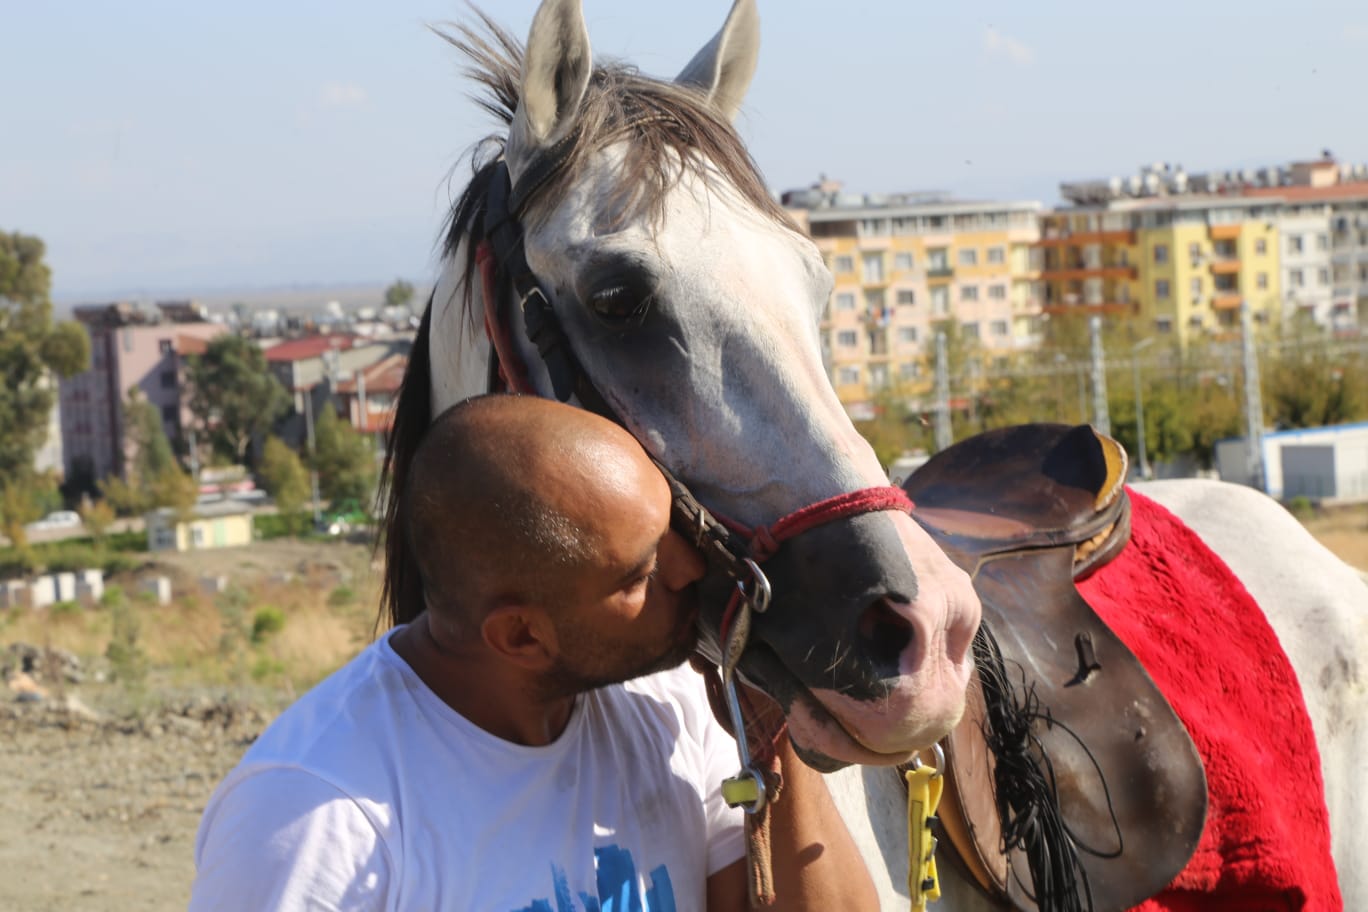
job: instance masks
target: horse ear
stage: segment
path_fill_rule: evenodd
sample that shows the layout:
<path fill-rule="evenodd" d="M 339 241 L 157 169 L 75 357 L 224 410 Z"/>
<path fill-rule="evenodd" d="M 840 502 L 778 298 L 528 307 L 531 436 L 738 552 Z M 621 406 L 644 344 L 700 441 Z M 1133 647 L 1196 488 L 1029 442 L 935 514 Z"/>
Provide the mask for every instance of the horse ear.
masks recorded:
<path fill-rule="evenodd" d="M 565 136 L 571 126 L 588 86 L 592 71 L 592 55 L 580 0 L 544 0 L 533 20 L 524 57 L 520 100 L 509 145 L 516 139 L 521 152 L 530 152 L 549 146 Z"/>
<path fill-rule="evenodd" d="M 690 62 L 676 79 L 677 83 L 699 88 L 728 120 L 735 119 L 755 71 L 759 49 L 759 15 L 754 0 L 736 0 L 721 30 Z"/>

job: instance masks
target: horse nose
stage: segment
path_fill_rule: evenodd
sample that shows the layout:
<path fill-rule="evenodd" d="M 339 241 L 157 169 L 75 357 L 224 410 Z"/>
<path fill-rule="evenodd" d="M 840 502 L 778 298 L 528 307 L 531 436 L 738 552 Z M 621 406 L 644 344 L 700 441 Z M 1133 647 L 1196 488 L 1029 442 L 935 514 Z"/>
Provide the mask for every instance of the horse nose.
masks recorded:
<path fill-rule="evenodd" d="M 880 671 L 890 676 L 899 674 L 900 658 L 904 651 L 912 642 L 914 635 L 913 626 L 904 613 L 893 608 L 893 601 L 906 605 L 906 600 L 896 595 L 888 595 L 877 599 L 865 608 L 859 619 L 857 629 L 864 653 Z"/>

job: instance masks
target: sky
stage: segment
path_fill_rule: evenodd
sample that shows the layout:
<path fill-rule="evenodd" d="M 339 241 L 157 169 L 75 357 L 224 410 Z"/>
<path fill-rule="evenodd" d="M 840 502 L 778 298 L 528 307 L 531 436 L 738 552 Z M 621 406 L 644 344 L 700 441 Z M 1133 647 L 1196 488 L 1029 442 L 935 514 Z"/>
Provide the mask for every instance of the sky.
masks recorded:
<path fill-rule="evenodd" d="M 0 229 L 43 237 L 59 302 L 298 285 L 430 281 L 436 270 L 435 238 L 469 171 L 462 154 L 495 126 L 469 101 L 459 59 L 427 26 L 471 16 L 460 0 L 241 0 L 233 4 L 167 0 L 0 2 Z M 918 0 L 761 0 L 761 62 L 737 125 L 774 191 L 806 186 L 823 174 L 860 193 L 942 189 L 965 198 L 1056 200 L 1059 181 L 1132 173 L 1140 164 L 1167 160 L 1193 171 L 1277 164 L 1331 150 L 1343 161 L 1368 161 L 1368 5 L 1356 0 L 1113 3 L 998 0 L 928 3 Z M 729 0 L 583 0 L 594 54 L 629 60 L 649 74 L 671 78 L 721 26 Z M 482 6 L 519 36 L 526 36 L 537 0 L 487 0 Z"/>

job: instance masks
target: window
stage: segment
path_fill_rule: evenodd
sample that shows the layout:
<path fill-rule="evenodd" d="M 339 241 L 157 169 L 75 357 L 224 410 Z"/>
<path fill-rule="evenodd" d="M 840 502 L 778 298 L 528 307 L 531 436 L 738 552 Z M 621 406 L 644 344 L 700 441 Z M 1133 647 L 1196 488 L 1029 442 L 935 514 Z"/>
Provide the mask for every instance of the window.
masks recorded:
<path fill-rule="evenodd" d="M 1266 290 L 1268 287 L 1268 274 L 1264 272 L 1261 272 L 1256 274 L 1256 287 L 1260 290 Z"/>
<path fill-rule="evenodd" d="M 1267 243 L 1265 238 L 1259 238 L 1255 240 L 1254 250 L 1255 254 L 1262 256 L 1267 254 Z"/>
<path fill-rule="evenodd" d="M 916 327 L 899 327 L 897 334 L 899 344 L 916 344 L 918 336 L 918 331 Z"/>
<path fill-rule="evenodd" d="M 993 300 L 1005 300 L 1007 296 L 1007 289 L 1005 284 L 995 284 L 988 287 L 988 297 Z"/>
<path fill-rule="evenodd" d="M 191 525 L 191 542 L 192 546 L 197 548 L 205 545 L 207 537 L 205 534 L 205 529 L 203 525 L 199 523 L 195 523 Z"/>
<path fill-rule="evenodd" d="M 1172 318 L 1166 316 L 1162 316 L 1155 319 L 1155 326 L 1157 333 L 1166 334 L 1172 332 Z"/>
<path fill-rule="evenodd" d="M 1329 238 L 1327 234 L 1321 233 L 1316 236 L 1316 250 L 1325 251 L 1329 249 Z"/>
<path fill-rule="evenodd" d="M 986 259 L 989 264 L 1001 264 L 1005 262 L 1005 248 L 1000 246 L 987 248 Z"/>
<path fill-rule="evenodd" d="M 836 304 L 837 310 L 844 311 L 851 311 L 855 309 L 855 294 L 847 292 L 843 292 L 836 295 Z"/>
<path fill-rule="evenodd" d="M 1009 331 L 1007 320 L 994 320 L 990 325 L 990 331 L 993 336 L 1004 337 L 1008 335 Z"/>
<path fill-rule="evenodd" d="M 153 529 L 151 546 L 153 550 L 164 550 L 174 548 L 176 545 L 175 533 L 173 527 L 158 525 Z"/>
<path fill-rule="evenodd" d="M 178 406 L 174 404 L 161 406 L 161 414 L 163 423 L 169 425 L 177 425 L 179 420 L 179 410 Z"/>
<path fill-rule="evenodd" d="M 837 345 L 848 348 L 855 347 L 858 343 L 858 335 L 856 331 L 852 330 L 842 330 L 837 335 Z"/>
<path fill-rule="evenodd" d="M 916 380 L 920 375 L 920 364 L 917 362 L 904 362 L 899 365 L 899 376 L 901 380 L 906 381 Z"/>
<path fill-rule="evenodd" d="M 1202 254 L 1200 242 L 1191 242 L 1189 245 L 1189 255 L 1194 261 L 1200 259 Z"/>
<path fill-rule="evenodd" d="M 930 289 L 932 315 L 937 316 L 947 316 L 949 309 L 949 287 L 941 284 Z"/>
<path fill-rule="evenodd" d="M 961 249 L 958 253 L 958 261 L 961 266 L 973 266 L 977 265 L 977 250 L 972 249 Z"/>
<path fill-rule="evenodd" d="M 1202 281 L 1200 277 L 1193 277 L 1190 281 L 1190 294 L 1195 299 L 1200 298 L 1202 294 Z"/>
<path fill-rule="evenodd" d="M 1203 327 L 1203 318 L 1200 314 L 1191 315 L 1188 322 L 1191 327 L 1199 329 Z"/>
<path fill-rule="evenodd" d="M 1164 244 L 1156 244 L 1153 249 L 1153 255 L 1154 263 L 1159 264 L 1163 264 L 1168 262 L 1168 247 Z"/>
<path fill-rule="evenodd" d="M 172 354 L 174 350 L 172 340 L 168 339 L 160 339 L 158 343 L 160 354 L 165 355 Z"/>
<path fill-rule="evenodd" d="M 1293 288 L 1300 288 L 1304 286 L 1304 274 L 1302 269 L 1294 269 L 1289 271 L 1289 286 Z"/>
<path fill-rule="evenodd" d="M 1168 280 L 1160 279 L 1155 281 L 1155 297 L 1161 299 L 1166 299 L 1170 297 L 1170 284 Z"/>
<path fill-rule="evenodd" d="M 927 270 L 932 272 L 939 271 L 944 271 L 949 269 L 948 257 L 946 248 L 930 248 L 927 252 Z"/>
<path fill-rule="evenodd" d="M 966 322 L 961 325 L 962 334 L 967 339 L 976 339 L 980 338 L 979 324 L 976 322 Z"/>
<path fill-rule="evenodd" d="M 963 286 L 960 290 L 960 296 L 962 301 L 977 301 L 979 298 L 978 292 L 979 290 L 977 286 Z"/>
<path fill-rule="evenodd" d="M 911 253 L 901 252 L 895 254 L 894 259 L 894 267 L 895 271 L 909 271 L 913 269 L 913 258 Z"/>
<path fill-rule="evenodd" d="M 1290 253 L 1302 253 L 1304 248 L 1302 236 L 1297 235 L 1288 235 L 1288 248 Z"/>
<path fill-rule="evenodd" d="M 860 221 L 860 234 L 863 236 L 882 236 L 889 234 L 889 222 L 885 219 L 865 219 Z"/>
<path fill-rule="evenodd" d="M 880 389 L 888 386 L 888 377 L 887 366 L 883 364 L 873 364 L 869 366 L 869 386 L 874 389 Z"/>
<path fill-rule="evenodd" d="M 838 383 L 841 385 L 853 385 L 860 383 L 860 371 L 858 367 L 841 367 L 838 371 Z"/>
<path fill-rule="evenodd" d="M 899 306 L 911 306 L 915 305 L 915 292 L 912 290 L 899 290 L 896 294 L 896 304 Z"/>
<path fill-rule="evenodd" d="M 160 387 L 163 389 L 174 389 L 177 384 L 177 376 L 174 370 L 161 371 L 159 378 Z"/>
<path fill-rule="evenodd" d="M 1317 275 L 1318 284 L 1322 286 L 1330 285 L 1329 269 L 1325 268 L 1318 268 Z"/>
<path fill-rule="evenodd" d="M 834 271 L 839 274 L 847 274 L 854 271 L 854 261 L 852 256 L 848 255 L 835 256 L 834 263 Z"/>
<path fill-rule="evenodd" d="M 868 284 L 882 283 L 884 279 L 884 270 L 883 255 L 878 253 L 872 253 L 862 255 L 862 267 L 863 283 Z"/>

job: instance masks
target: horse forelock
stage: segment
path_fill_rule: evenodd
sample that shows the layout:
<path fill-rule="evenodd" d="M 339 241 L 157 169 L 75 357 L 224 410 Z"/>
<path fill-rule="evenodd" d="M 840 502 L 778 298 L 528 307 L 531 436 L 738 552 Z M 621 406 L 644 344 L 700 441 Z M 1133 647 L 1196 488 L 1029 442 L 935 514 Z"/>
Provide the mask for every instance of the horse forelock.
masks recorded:
<path fill-rule="evenodd" d="M 567 185 L 583 174 L 590 157 L 614 143 L 625 144 L 615 183 L 616 193 L 603 201 L 603 210 L 619 223 L 644 213 L 657 227 L 664 219 L 668 196 L 683 176 L 691 174 L 710 182 L 720 177 L 755 210 L 792 231 L 800 231 L 767 189 L 760 171 L 736 131 L 697 88 L 642 76 L 633 66 L 614 61 L 597 62 L 576 116 L 573 138 L 563 151 L 563 163 L 520 213 L 526 228 L 539 226 L 566 194 Z M 475 9 L 481 28 L 459 23 L 435 31 L 469 62 L 464 74 L 485 90 L 473 99 L 506 128 L 513 122 L 519 103 L 524 50 L 520 42 L 483 12 Z M 473 177 L 449 213 L 442 250 L 444 259 L 453 260 L 478 223 L 494 167 L 505 150 L 507 135 L 492 135 L 477 145 L 472 157 Z M 463 285 L 468 291 L 474 266 L 473 247 L 456 267 L 463 271 Z"/>

